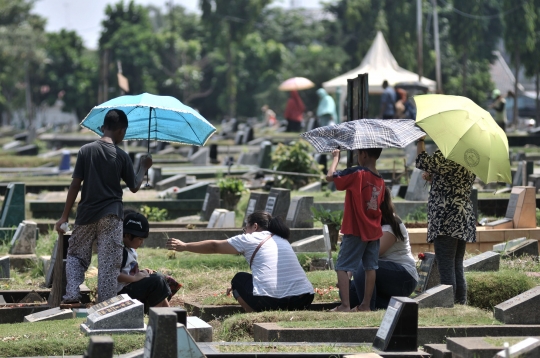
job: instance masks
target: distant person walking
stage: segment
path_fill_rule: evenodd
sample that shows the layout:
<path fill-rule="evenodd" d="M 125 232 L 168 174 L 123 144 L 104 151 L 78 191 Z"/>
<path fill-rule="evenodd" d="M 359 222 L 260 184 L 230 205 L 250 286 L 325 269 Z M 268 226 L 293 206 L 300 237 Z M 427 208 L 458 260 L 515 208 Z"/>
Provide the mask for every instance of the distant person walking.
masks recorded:
<path fill-rule="evenodd" d="M 435 256 L 437 261 L 441 284 L 452 285 L 454 292 L 454 302 L 460 304 L 465 304 L 467 297 L 467 287 L 464 272 L 463 261 L 467 242 L 476 242 L 476 220 L 473 210 L 472 202 L 470 198 L 473 182 L 477 176 L 456 162 L 446 159 L 439 149 L 433 155 L 429 155 L 425 152 L 424 137 L 417 141 L 417 150 L 416 167 L 431 174 L 432 179 L 428 202 L 428 236 L 427 241 L 434 244 Z"/>
<path fill-rule="evenodd" d="M 78 205 L 75 223 L 69 242 L 66 270 L 67 284 L 63 304 L 78 303 L 80 299 L 80 286 L 84 281 L 86 271 L 91 263 L 93 242 L 97 240 L 99 269 L 98 278 L 98 302 L 117 296 L 117 278 L 121 267 L 123 244 L 123 205 L 122 200 L 123 192 L 120 180 L 124 180 L 128 188 L 135 194 L 141 186 L 146 170 L 152 166 L 152 159 L 150 155 L 142 156 L 139 171 L 135 175 L 130 156 L 117 146 L 124 139 L 128 125 L 127 115 L 121 110 L 113 109 L 106 113 L 102 129 L 103 135 L 100 139 L 85 145 L 79 150 L 63 213 L 54 227 L 59 234 L 65 233 L 61 225 L 67 222 L 72 207 L 82 186 L 81 199 Z"/>
<path fill-rule="evenodd" d="M 336 110 L 336 105 L 334 100 L 323 88 L 317 89 L 317 94 L 319 98 L 319 102 L 316 113 L 318 121 L 319 126 L 326 126 L 336 124 L 338 123 L 338 116 Z"/>
<path fill-rule="evenodd" d="M 500 90 L 494 89 L 492 93 L 492 97 L 493 101 L 489 106 L 489 108 L 493 108 L 495 112 L 495 120 L 498 125 L 506 132 L 507 117 L 506 112 L 506 99 L 501 95 Z"/>
<path fill-rule="evenodd" d="M 396 118 L 396 110 L 395 103 L 396 105 L 397 96 L 396 91 L 389 85 L 387 80 L 384 80 L 382 85 L 383 91 L 381 97 L 380 118 L 385 119 L 391 119 Z"/>
<path fill-rule="evenodd" d="M 287 132 L 300 132 L 303 118 L 303 114 L 305 110 L 305 106 L 297 91 L 290 91 L 290 96 L 287 102 L 285 111 L 284 116 L 287 121 Z"/>

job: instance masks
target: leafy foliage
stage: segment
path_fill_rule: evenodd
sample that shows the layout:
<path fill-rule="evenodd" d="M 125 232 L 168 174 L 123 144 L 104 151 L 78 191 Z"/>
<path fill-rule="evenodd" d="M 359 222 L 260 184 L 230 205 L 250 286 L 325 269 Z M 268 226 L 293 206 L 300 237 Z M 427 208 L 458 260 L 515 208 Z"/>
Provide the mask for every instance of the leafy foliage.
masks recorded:
<path fill-rule="evenodd" d="M 221 194 L 226 193 L 239 194 L 243 192 L 245 188 L 244 182 L 240 179 L 232 177 L 226 177 L 218 180 L 217 184 L 220 189 Z"/>
<path fill-rule="evenodd" d="M 309 209 L 311 210 L 313 219 L 327 225 L 334 225 L 338 230 L 341 228 L 341 224 L 343 219 L 343 210 L 332 211 L 328 209 L 324 209 L 321 207 L 317 208 L 316 206 L 313 206 Z"/>
<path fill-rule="evenodd" d="M 290 145 L 285 145 L 280 143 L 274 153 L 272 153 L 272 162 L 274 169 L 278 171 L 311 174 L 318 174 L 319 171 L 313 157 L 310 153 L 311 149 L 307 141 L 299 140 Z M 297 189 L 315 180 L 313 178 L 297 175 L 283 175 L 279 175 L 276 180 L 276 186 L 291 189 Z"/>
<path fill-rule="evenodd" d="M 167 209 L 160 209 L 157 207 L 150 207 L 145 205 L 140 208 L 140 212 L 146 217 L 148 221 L 154 221 L 158 222 L 167 220 L 168 214 L 168 213 Z"/>

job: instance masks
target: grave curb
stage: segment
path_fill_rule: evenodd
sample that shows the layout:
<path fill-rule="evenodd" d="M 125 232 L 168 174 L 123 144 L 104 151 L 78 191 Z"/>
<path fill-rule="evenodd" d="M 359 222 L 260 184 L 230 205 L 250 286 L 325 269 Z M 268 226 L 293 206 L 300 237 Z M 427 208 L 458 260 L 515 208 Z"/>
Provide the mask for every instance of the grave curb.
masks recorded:
<path fill-rule="evenodd" d="M 257 323 L 253 325 L 253 335 L 254 341 L 274 342 L 330 342 L 343 343 L 348 342 L 352 343 L 373 342 L 378 329 L 377 327 L 323 328 L 314 328 L 310 329 L 300 328 L 284 328 L 275 323 Z M 418 346 L 433 343 L 442 343 L 449 337 L 478 337 L 491 336 L 495 337 L 504 336 L 513 336 L 520 337 L 540 335 L 540 325 L 497 325 L 489 326 L 484 325 L 480 326 L 446 326 L 418 327 Z"/>

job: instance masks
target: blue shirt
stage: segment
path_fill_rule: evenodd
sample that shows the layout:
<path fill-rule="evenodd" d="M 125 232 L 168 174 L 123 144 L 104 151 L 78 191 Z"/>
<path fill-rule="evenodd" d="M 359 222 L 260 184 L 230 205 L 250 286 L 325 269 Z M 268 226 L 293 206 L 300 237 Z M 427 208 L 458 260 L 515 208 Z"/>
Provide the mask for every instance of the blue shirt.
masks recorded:
<path fill-rule="evenodd" d="M 381 96 L 381 104 L 383 107 L 383 115 L 388 116 L 393 116 L 396 114 L 395 113 L 396 91 L 391 87 L 389 85 L 383 92 Z"/>

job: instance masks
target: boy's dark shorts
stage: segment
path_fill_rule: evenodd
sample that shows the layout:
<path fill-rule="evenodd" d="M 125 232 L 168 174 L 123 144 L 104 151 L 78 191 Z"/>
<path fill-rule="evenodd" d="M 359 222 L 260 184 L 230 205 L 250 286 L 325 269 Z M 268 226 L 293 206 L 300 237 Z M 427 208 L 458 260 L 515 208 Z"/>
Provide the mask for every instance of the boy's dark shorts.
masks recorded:
<path fill-rule="evenodd" d="M 136 299 L 144 303 L 145 312 L 148 312 L 148 308 L 158 304 L 171 295 L 171 291 L 165 277 L 159 273 L 153 273 L 148 277 L 135 282 L 133 282 L 124 287 L 118 294 L 128 294 L 132 299 Z"/>

